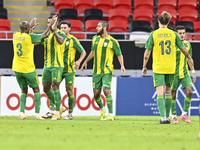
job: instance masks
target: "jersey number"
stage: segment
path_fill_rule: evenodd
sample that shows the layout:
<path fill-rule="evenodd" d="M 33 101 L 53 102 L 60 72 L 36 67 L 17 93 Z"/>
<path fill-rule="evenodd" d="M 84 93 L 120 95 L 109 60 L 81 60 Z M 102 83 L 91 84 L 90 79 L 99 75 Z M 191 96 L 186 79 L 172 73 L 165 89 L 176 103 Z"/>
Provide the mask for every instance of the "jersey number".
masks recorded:
<path fill-rule="evenodd" d="M 21 43 L 17 43 L 17 50 L 18 48 L 17 54 L 20 58 L 21 57 L 23 53 L 22 52 L 22 47 Z"/>
<path fill-rule="evenodd" d="M 161 45 L 161 54 L 164 55 L 165 53 L 169 55 L 170 53 L 171 55 L 171 41 L 170 40 L 166 40 L 165 42 L 162 40 L 159 44 L 160 47 Z M 164 44 L 167 46 L 167 50 L 166 48 L 164 52 Z"/>

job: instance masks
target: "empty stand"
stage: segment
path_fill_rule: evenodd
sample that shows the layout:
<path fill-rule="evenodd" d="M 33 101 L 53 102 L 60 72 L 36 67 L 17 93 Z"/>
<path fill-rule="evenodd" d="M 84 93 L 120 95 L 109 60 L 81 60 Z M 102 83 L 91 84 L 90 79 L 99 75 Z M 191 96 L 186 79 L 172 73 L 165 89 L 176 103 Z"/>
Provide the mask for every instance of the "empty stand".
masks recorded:
<path fill-rule="evenodd" d="M 132 1 L 130 0 L 113 0 L 113 8 L 120 9 L 124 9 L 128 10 L 130 15 L 132 15 Z"/>
<path fill-rule="evenodd" d="M 85 31 L 88 32 L 95 32 L 98 30 L 96 30 L 98 23 L 102 20 L 87 20 L 85 23 Z"/>
<path fill-rule="evenodd" d="M 134 8 L 137 9 L 153 9 L 154 7 L 154 0 L 135 0 L 134 3 Z"/>
<path fill-rule="evenodd" d="M 150 22 L 148 21 L 133 21 L 132 24 L 132 31 L 143 31 L 150 32 L 151 30 Z"/>
<path fill-rule="evenodd" d="M 0 31 L 10 31 L 11 29 L 11 25 L 9 20 L 5 19 L 0 19 Z M 6 38 L 6 33 L 0 33 L 0 38 Z M 7 36 L 7 38 L 12 38 L 12 33 L 8 33 Z"/>
<path fill-rule="evenodd" d="M 177 20 L 177 11 L 174 9 L 168 9 L 167 12 L 171 14 L 170 15 L 173 17 L 169 20 L 175 24 Z M 163 11 L 166 11 L 162 9 L 157 11 L 159 12 L 157 13 L 158 17 L 159 19 L 159 17 Z"/>
<path fill-rule="evenodd" d="M 181 25 L 185 27 L 186 28 L 186 32 L 193 32 L 194 31 L 193 22 L 181 21 L 179 22 L 178 23 L 177 21 L 176 26 Z"/>
<path fill-rule="evenodd" d="M 158 10 L 166 10 L 167 12 L 168 9 L 172 9 L 176 10 L 177 4 L 177 0 L 159 0 L 158 3 Z"/>
<path fill-rule="evenodd" d="M 136 20 L 145 21 L 149 21 L 151 24 L 152 26 L 152 22 L 153 18 L 152 20 L 153 16 L 153 10 L 143 9 L 137 9 L 135 10 L 134 11 L 134 15 L 133 19 Z"/>
<path fill-rule="evenodd" d="M 186 9 L 191 9 L 196 10 L 197 8 L 197 0 L 179 0 L 178 3 L 178 11 Z"/>
<path fill-rule="evenodd" d="M 87 20 L 103 20 L 103 14 L 102 10 L 98 9 L 86 9 L 84 12 L 84 16 L 85 16 L 84 20 L 86 21 Z"/>
<path fill-rule="evenodd" d="M 80 14 L 84 14 L 84 11 L 87 9 L 92 9 L 93 7 L 93 0 L 74 0 L 74 4 L 75 8 L 80 16 Z"/>
<path fill-rule="evenodd" d="M 68 19 L 78 19 L 78 17 L 77 10 L 75 9 L 60 9 L 59 14 L 58 16 L 60 21 Z"/>
<path fill-rule="evenodd" d="M 196 22 L 194 22 L 193 26 L 194 24 L 194 32 L 196 33 L 200 33 L 200 21 Z M 194 40 L 200 40 L 200 35 L 194 35 Z"/>
<path fill-rule="evenodd" d="M 3 8 L 0 8 L 0 19 L 7 19 L 7 10 Z"/>
<path fill-rule="evenodd" d="M 73 0 L 54 0 L 55 14 L 58 14 L 60 9 L 73 9 L 74 7 L 74 5 Z"/>
<path fill-rule="evenodd" d="M 0 0 L 0 8 L 3 8 L 4 4 L 3 5 L 3 0 Z"/>
<path fill-rule="evenodd" d="M 112 20 L 119 20 L 126 21 L 127 22 L 127 26 L 128 26 L 128 14 L 129 14 L 128 10 L 122 9 L 111 9 L 109 12 L 109 18 L 107 19 Z"/>
<path fill-rule="evenodd" d="M 94 0 L 94 8 L 97 9 L 101 9 L 103 12 L 103 14 L 107 14 L 108 15 L 110 9 L 112 9 L 112 0 Z"/>
<path fill-rule="evenodd" d="M 189 10 L 183 10 L 179 11 L 179 21 L 185 21 L 196 22 L 198 18 L 198 11 L 196 10 L 191 9 Z"/>
<path fill-rule="evenodd" d="M 110 20 L 112 21 L 108 21 L 109 27 L 108 31 L 111 32 L 127 32 L 127 23 L 125 21 L 117 20 Z"/>

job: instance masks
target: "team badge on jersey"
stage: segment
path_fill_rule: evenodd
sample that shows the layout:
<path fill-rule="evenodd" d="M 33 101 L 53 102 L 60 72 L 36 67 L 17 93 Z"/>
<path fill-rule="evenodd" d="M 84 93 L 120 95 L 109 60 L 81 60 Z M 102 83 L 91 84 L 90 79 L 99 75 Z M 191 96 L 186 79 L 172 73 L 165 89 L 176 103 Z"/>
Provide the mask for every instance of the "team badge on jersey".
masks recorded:
<path fill-rule="evenodd" d="M 66 41 L 66 46 L 68 46 L 69 45 L 69 41 Z"/>
<path fill-rule="evenodd" d="M 109 44 L 105 42 L 104 44 L 104 48 L 105 47 Z"/>

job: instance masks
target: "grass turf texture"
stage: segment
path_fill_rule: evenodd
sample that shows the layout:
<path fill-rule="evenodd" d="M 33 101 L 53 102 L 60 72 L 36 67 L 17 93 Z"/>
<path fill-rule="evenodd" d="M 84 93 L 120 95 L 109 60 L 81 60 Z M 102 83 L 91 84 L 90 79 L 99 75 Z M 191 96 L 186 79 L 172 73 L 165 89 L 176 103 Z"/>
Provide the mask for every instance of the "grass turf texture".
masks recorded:
<path fill-rule="evenodd" d="M 73 120 L 63 120 L 63 119 L 55 121 L 49 119 L 47 120 L 34 120 L 34 116 L 28 116 L 28 120 L 18 120 L 16 116 L 14 117 L 0 116 L 0 149 L 3 150 L 50 150 L 55 149 L 59 150 L 63 149 L 80 150 L 130 150 L 170 150 L 200 150 L 200 141 L 197 137 L 199 132 L 199 121 L 198 117 L 189 117 L 193 124 L 188 124 L 179 119 L 179 124 L 159 125 L 157 123 L 161 117 L 135 116 L 116 116 L 114 121 L 100 121 L 98 117 L 81 117 L 75 116 Z"/>

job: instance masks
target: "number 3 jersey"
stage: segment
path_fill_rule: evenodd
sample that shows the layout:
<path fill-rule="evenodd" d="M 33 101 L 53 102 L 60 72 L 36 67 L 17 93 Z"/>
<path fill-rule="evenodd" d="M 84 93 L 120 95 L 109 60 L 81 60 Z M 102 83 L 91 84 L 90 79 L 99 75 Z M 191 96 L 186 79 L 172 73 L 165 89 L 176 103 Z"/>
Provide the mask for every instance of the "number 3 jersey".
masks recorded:
<path fill-rule="evenodd" d="M 34 56 L 34 43 L 41 43 L 42 41 L 42 34 L 40 35 L 35 34 L 31 33 L 32 34 L 23 33 L 19 32 L 15 32 L 13 35 L 13 45 L 14 55 L 12 67 L 12 70 L 17 72 L 24 73 L 28 73 L 33 72 L 35 71 Z"/>
<path fill-rule="evenodd" d="M 173 31 L 167 28 L 159 28 L 151 33 L 147 42 L 145 46 L 145 48 L 149 50 L 153 50 L 153 67 L 152 65 L 153 71 L 154 73 L 163 74 L 173 74 L 175 73 L 176 65 L 176 45 L 180 50 L 183 46 L 182 42 L 176 32 Z"/>

